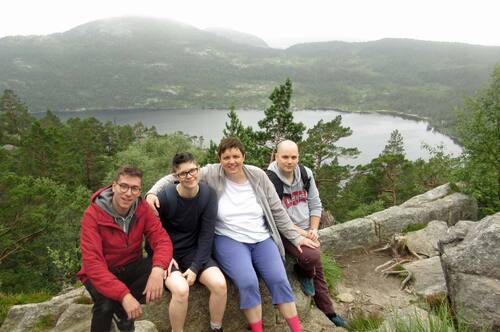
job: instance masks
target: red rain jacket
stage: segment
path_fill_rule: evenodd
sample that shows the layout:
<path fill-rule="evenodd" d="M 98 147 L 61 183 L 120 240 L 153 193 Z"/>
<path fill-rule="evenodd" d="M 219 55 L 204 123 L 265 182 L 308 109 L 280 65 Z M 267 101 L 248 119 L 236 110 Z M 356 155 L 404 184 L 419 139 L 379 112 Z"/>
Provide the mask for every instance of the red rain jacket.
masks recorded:
<path fill-rule="evenodd" d="M 121 267 L 142 257 L 143 253 L 143 236 L 147 238 L 154 251 L 152 262 L 153 266 L 159 265 L 166 270 L 172 258 L 173 249 L 171 241 L 160 221 L 146 202 L 140 197 L 134 219 L 130 226 L 129 233 L 125 233 L 115 222 L 113 217 L 106 212 L 94 202 L 101 192 L 109 188 L 109 186 L 99 190 L 92 195 L 90 204 L 84 213 L 82 220 L 80 242 L 81 240 L 82 268 L 76 275 L 82 283 L 90 281 L 97 291 L 109 298 L 120 302 L 126 294 L 130 292 L 127 286 L 116 277 L 110 270 Z"/>

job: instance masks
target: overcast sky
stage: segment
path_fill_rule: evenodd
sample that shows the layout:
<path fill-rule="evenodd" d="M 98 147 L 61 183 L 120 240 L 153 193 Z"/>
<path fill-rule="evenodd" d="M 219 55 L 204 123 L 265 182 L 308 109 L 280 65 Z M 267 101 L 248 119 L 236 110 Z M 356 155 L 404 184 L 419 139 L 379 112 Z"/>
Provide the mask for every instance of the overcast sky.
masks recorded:
<path fill-rule="evenodd" d="M 10 35 L 48 34 L 56 32 L 62 32 L 84 23 L 101 18 L 132 15 L 163 17 L 190 24 L 202 29 L 208 27 L 223 27 L 252 34 L 262 38 L 272 47 L 286 47 L 292 44 L 302 42 L 332 40 L 360 41 L 373 40 L 389 37 L 396 37 L 440 41 L 462 42 L 475 44 L 500 46 L 500 1 L 494 0 L 325 0 L 175 0 L 5 0 L 0 7 L 0 38 Z"/>

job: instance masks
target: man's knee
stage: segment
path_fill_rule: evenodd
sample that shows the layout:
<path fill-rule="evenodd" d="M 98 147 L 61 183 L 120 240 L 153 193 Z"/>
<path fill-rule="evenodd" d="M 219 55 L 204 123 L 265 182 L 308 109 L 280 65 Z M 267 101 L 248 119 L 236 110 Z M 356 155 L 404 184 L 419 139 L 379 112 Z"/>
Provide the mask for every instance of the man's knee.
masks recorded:
<path fill-rule="evenodd" d="M 217 278 L 211 282 L 211 286 L 209 287 L 213 293 L 222 295 L 227 293 L 227 286 L 226 282 L 224 278 Z"/>
<path fill-rule="evenodd" d="M 170 291 L 172 295 L 172 300 L 174 300 L 178 302 L 187 302 L 189 297 L 189 286 L 187 282 L 183 277 L 177 276 L 172 276 L 173 279 L 169 280 L 167 278 L 167 286 Z"/>
<path fill-rule="evenodd" d="M 316 249 L 308 248 L 303 248 L 303 251 L 297 258 L 299 265 L 306 266 L 311 266 L 311 267 L 315 266 L 322 261 L 321 260 L 320 250 Z"/>
<path fill-rule="evenodd" d="M 172 299 L 179 302 L 187 302 L 189 297 L 189 287 L 186 283 L 185 287 L 184 285 L 177 287 L 173 288 L 171 291 L 172 295 Z"/>

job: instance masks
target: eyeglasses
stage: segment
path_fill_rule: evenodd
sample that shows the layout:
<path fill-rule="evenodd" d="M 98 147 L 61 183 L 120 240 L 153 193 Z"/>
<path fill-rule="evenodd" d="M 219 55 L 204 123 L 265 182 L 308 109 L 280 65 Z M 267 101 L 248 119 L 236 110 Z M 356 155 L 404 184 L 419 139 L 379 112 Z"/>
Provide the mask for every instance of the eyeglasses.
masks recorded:
<path fill-rule="evenodd" d="M 122 183 L 117 183 L 120 189 L 121 194 L 122 193 L 126 193 L 130 189 L 132 194 L 136 195 L 140 193 L 141 191 L 141 187 L 137 186 L 129 186 L 128 184 Z"/>
<path fill-rule="evenodd" d="M 199 168 L 192 168 L 190 170 L 178 173 L 176 175 L 178 178 L 183 179 L 187 177 L 188 175 L 192 176 L 196 176 L 198 174 Z"/>

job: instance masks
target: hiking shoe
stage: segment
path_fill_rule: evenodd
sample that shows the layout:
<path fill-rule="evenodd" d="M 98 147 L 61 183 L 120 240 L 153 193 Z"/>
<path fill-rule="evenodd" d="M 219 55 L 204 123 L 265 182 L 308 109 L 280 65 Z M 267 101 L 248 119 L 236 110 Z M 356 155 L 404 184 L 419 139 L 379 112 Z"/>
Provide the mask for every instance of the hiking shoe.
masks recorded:
<path fill-rule="evenodd" d="M 294 270 L 296 274 L 302 289 L 305 295 L 310 296 L 314 296 L 315 294 L 315 288 L 314 284 L 313 279 L 304 274 L 304 273 L 296 263 L 294 266 Z"/>
<path fill-rule="evenodd" d="M 337 314 L 338 315 L 333 316 L 333 315 L 328 317 L 336 326 L 341 327 L 347 328 L 348 326 L 348 324 L 346 320 L 341 317 L 341 316 Z"/>

